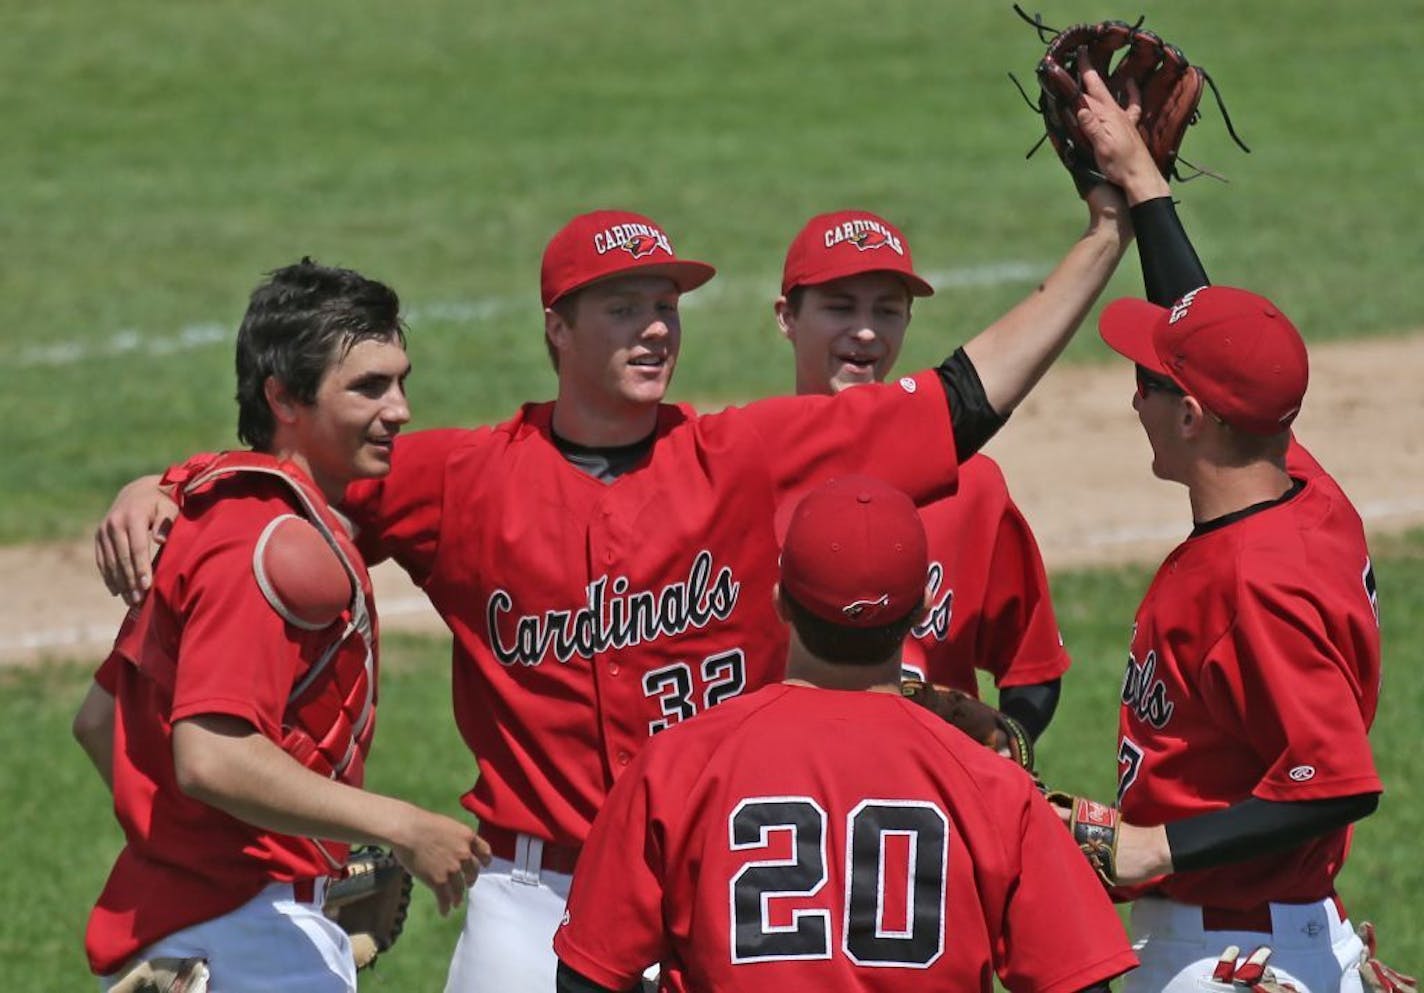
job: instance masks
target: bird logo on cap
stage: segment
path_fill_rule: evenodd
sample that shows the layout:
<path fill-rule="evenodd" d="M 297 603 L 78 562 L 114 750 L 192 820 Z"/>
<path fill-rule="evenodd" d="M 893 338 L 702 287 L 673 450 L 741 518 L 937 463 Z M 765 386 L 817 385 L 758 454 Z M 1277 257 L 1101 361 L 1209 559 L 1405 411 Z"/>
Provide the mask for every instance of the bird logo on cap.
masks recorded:
<path fill-rule="evenodd" d="M 862 252 L 870 250 L 879 249 L 891 244 L 889 237 L 883 232 L 870 229 L 866 229 L 857 233 L 850 241 Z"/>
<path fill-rule="evenodd" d="M 618 246 L 626 251 L 635 259 L 650 255 L 659 248 L 659 240 L 655 236 L 643 234 L 630 237 Z"/>

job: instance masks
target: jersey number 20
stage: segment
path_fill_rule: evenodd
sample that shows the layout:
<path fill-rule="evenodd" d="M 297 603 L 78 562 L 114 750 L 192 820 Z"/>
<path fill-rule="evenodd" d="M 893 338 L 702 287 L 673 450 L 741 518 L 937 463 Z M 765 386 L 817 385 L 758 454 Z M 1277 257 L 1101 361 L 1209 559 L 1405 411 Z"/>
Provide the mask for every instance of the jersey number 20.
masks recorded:
<path fill-rule="evenodd" d="M 841 951 L 854 963 L 865 966 L 925 968 L 939 958 L 944 949 L 944 914 L 949 832 L 947 815 L 934 804 L 922 801 L 866 799 L 846 815 L 845 894 L 829 904 L 843 908 Z M 788 923 L 772 923 L 768 902 L 774 897 L 815 897 L 827 884 L 827 812 L 810 797 L 763 797 L 743 800 L 728 819 L 732 850 L 766 848 L 772 831 L 791 831 L 791 858 L 748 861 L 730 880 L 732 959 L 735 964 L 796 959 L 828 959 L 832 956 L 831 909 L 794 910 Z"/>

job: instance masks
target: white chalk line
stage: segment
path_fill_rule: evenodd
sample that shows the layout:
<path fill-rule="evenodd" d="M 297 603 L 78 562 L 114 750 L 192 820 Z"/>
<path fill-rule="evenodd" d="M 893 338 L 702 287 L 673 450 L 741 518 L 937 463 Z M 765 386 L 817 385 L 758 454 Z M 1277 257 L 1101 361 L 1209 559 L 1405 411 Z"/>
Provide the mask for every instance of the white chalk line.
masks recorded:
<path fill-rule="evenodd" d="M 232 342 L 235 328 L 211 321 L 191 323 L 168 335 L 124 328 L 98 340 L 72 340 L 29 346 L 14 353 L 0 352 L 0 364 L 13 368 L 55 367 L 132 355 L 162 357 Z M 408 324 L 417 328 L 426 323 L 477 324 L 523 310 L 536 317 L 538 301 L 523 295 L 414 305 L 404 313 Z M 1010 261 L 924 273 L 925 278 L 940 289 L 995 286 L 1039 280 L 1049 269 L 1041 264 Z M 771 301 L 777 293 L 776 283 L 724 278 L 685 298 L 683 309 L 699 310 L 714 300 L 757 298 Z"/>
<path fill-rule="evenodd" d="M 0 658 L 11 654 L 67 648 L 86 648 L 111 642 L 117 630 L 117 617 L 111 624 L 88 623 L 0 638 Z M 1105 549 L 1146 542 L 1180 541 L 1187 532 L 1180 523 L 1107 529 L 1083 533 L 1072 542 L 1072 549 L 1092 548 Z M 1356 505 L 1367 526 L 1383 525 L 1396 518 L 1424 518 L 1424 498 L 1401 498 L 1369 501 Z M 434 609 L 424 595 L 384 597 L 377 602 L 381 619 L 434 615 Z M 1073 568 L 1092 568 L 1085 562 Z"/>

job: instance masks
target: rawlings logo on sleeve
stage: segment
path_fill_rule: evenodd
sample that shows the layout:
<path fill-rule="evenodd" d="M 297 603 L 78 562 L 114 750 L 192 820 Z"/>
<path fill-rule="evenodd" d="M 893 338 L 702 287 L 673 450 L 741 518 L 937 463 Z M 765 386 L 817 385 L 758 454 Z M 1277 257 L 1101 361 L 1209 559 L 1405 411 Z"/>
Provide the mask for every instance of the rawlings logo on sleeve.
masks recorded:
<path fill-rule="evenodd" d="M 727 565 L 713 573 L 713 553 L 703 550 L 696 554 L 686 581 L 672 582 L 657 591 L 646 590 L 630 591 L 627 577 L 600 576 L 586 587 L 586 605 L 576 610 L 555 610 L 512 617 L 515 607 L 512 595 L 500 588 L 489 596 L 486 613 L 490 645 L 501 664 L 539 665 L 551 649 L 558 662 L 567 663 L 576 656 L 589 658 L 612 649 L 620 649 L 729 619 L 737 603 L 741 586 Z"/>

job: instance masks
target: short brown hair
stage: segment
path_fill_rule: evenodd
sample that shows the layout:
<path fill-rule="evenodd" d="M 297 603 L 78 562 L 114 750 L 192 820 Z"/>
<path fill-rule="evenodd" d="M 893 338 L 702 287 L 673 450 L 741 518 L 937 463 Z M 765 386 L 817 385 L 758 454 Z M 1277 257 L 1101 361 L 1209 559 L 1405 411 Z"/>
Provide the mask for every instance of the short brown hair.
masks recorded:
<path fill-rule="evenodd" d="M 920 613 L 918 606 L 903 617 L 882 625 L 870 627 L 848 627 L 828 621 L 810 612 L 783 588 L 780 594 L 792 624 L 801 642 L 810 653 L 819 659 L 836 664 L 868 667 L 882 664 L 891 658 L 904 642 Z"/>
<path fill-rule="evenodd" d="M 308 405 L 314 403 L 318 387 L 327 370 L 358 342 L 370 339 L 405 343 L 405 327 L 399 315 L 399 298 L 391 288 L 352 270 L 325 266 L 305 257 L 299 262 L 270 272 L 267 279 L 254 290 L 237 335 L 236 367 L 239 438 L 257 451 L 267 451 L 272 444 L 277 424 L 264 394 L 267 377 L 275 377 L 296 401 Z"/>

